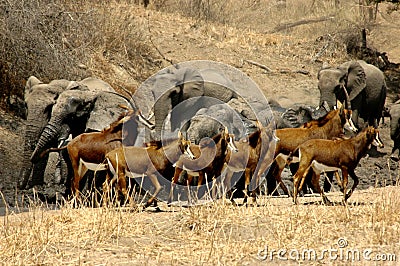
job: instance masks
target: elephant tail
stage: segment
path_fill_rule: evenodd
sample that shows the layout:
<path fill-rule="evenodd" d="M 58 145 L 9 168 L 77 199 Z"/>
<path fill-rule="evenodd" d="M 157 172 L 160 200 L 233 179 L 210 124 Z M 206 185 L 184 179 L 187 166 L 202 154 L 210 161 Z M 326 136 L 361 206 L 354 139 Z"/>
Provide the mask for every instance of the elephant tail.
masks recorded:
<path fill-rule="evenodd" d="M 67 148 L 67 145 L 59 148 L 50 148 L 45 150 L 40 154 L 40 158 L 43 158 L 47 153 L 52 152 L 57 152 L 63 150 Z"/>

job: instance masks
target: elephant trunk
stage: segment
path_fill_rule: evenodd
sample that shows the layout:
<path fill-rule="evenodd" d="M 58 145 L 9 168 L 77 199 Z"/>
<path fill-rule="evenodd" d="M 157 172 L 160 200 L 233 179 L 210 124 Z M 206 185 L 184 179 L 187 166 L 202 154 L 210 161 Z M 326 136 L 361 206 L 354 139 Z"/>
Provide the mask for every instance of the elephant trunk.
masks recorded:
<path fill-rule="evenodd" d="M 392 120 L 390 124 L 390 136 L 393 141 L 397 141 L 400 140 L 400 131 L 399 122 L 399 118 L 397 118 L 391 117 Z"/>
<path fill-rule="evenodd" d="M 40 156 L 43 151 L 50 146 L 52 142 L 56 141 L 61 131 L 61 123 L 62 119 L 52 119 L 46 126 L 41 134 L 35 149 L 33 153 L 32 154 L 30 159 L 32 163 L 36 163 L 40 160 Z"/>
<path fill-rule="evenodd" d="M 31 155 L 34 149 L 34 144 L 32 140 L 37 139 L 38 136 L 34 136 L 37 135 L 38 130 L 36 126 L 32 125 L 26 125 L 24 140 L 24 149 L 21 168 L 19 175 L 17 179 L 17 182 L 19 189 L 25 189 L 26 186 L 30 177 L 30 175 L 32 171 L 32 164 L 30 160 Z M 21 183 L 19 182 L 21 179 Z"/>
<path fill-rule="evenodd" d="M 336 104 L 336 96 L 333 92 L 329 92 L 323 91 L 321 90 L 320 104 L 318 105 L 321 107 L 323 107 L 327 109 L 326 111 L 329 111 L 333 109 Z"/>
<path fill-rule="evenodd" d="M 33 170 L 33 166 L 30 158 L 35 148 L 36 143 L 41 133 L 48 121 L 47 115 L 44 111 L 42 106 L 40 102 L 36 102 L 32 105 L 28 105 L 29 112 L 27 118 L 25 125 L 24 140 L 24 148 L 22 161 L 21 168 L 20 172 L 16 179 L 18 187 L 21 189 L 25 189 L 31 175 L 33 180 L 35 175 L 42 174 L 43 170 L 35 166 L 35 170 Z"/>

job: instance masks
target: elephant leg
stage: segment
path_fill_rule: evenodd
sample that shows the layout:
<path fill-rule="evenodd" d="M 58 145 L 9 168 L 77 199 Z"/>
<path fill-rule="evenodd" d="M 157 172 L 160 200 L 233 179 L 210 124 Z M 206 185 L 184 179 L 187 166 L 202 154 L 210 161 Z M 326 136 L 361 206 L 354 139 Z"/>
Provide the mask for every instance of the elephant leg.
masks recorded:
<path fill-rule="evenodd" d="M 18 178 L 17 184 L 18 182 L 18 188 L 20 189 L 24 189 L 26 188 L 30 177 L 32 172 L 33 166 L 33 164 L 29 164 L 29 167 L 23 168 L 21 170 L 19 174 L 19 179 Z M 21 178 L 22 177 L 21 183 L 19 180 Z"/>
<path fill-rule="evenodd" d="M 47 165 L 48 159 L 48 153 L 46 156 L 41 159 L 38 163 L 34 164 L 33 168 L 31 182 L 27 185 L 30 187 L 36 186 L 40 186 L 44 184 L 44 173 Z"/>
<path fill-rule="evenodd" d="M 400 140 L 396 138 L 395 140 L 394 138 L 394 143 L 391 153 L 390 158 L 395 161 L 399 161 L 399 157 L 400 149 L 399 150 L 400 144 Z"/>

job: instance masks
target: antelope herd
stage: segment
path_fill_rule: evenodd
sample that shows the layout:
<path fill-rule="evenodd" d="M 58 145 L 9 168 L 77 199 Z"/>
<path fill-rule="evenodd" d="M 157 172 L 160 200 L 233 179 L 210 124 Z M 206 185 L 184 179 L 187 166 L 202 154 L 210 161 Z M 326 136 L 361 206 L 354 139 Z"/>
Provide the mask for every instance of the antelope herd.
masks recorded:
<path fill-rule="evenodd" d="M 82 177 L 88 170 L 107 172 L 102 193 L 107 196 L 113 188 L 126 199 L 130 199 L 126 181 L 130 178 L 144 177 L 150 180 L 154 190 L 144 207 L 157 204 L 157 196 L 163 187 L 159 181 L 163 177 L 172 181 L 168 198 L 169 205 L 174 199 L 174 190 L 183 171 L 187 173 L 186 184 L 189 198 L 190 188 L 194 177 L 198 177 L 196 199 L 199 195 L 199 189 L 202 185 L 212 183 L 213 197 L 217 196 L 215 190 L 223 191 L 222 195 L 232 200 L 232 176 L 235 172 L 244 173 L 244 204 L 250 195 L 254 201 L 258 194 L 262 176 L 269 170 L 268 178 L 273 178 L 286 194 L 293 197 L 293 201 L 297 205 L 297 194 L 308 178 L 313 190 L 320 193 L 325 204 L 331 204 L 319 185 L 319 180 L 321 172 L 332 172 L 336 174 L 338 184 L 344 195 L 344 202 L 349 198 L 359 182 L 354 170 L 371 145 L 383 147 L 378 130 L 373 127 L 368 127 L 352 137 L 345 137 L 345 128 L 354 135 L 357 130 L 351 120 L 351 111 L 338 103 L 338 108 L 330 112 L 319 120 L 311 121 L 298 128 L 275 129 L 272 122 L 264 127 L 260 122 L 256 122 L 256 130 L 245 138 L 235 140 L 235 136 L 229 133 L 227 128 L 196 145 L 185 139 L 181 133 L 174 139 L 145 143 L 142 147 L 134 146 L 138 133 L 138 122 L 153 130 L 154 125 L 137 110 L 128 110 L 121 114 L 118 120 L 100 132 L 82 134 L 76 137 L 65 146 L 60 148 L 51 148 L 42 153 L 42 156 L 51 151 L 67 150 L 70 158 L 71 194 L 79 199 L 81 193 L 79 188 Z M 281 174 L 286 165 L 298 163 L 298 169 L 293 178 L 293 194 L 282 181 Z M 349 174 L 354 181 L 353 186 L 346 195 Z M 251 190 L 249 184 L 253 181 L 256 187 Z"/>

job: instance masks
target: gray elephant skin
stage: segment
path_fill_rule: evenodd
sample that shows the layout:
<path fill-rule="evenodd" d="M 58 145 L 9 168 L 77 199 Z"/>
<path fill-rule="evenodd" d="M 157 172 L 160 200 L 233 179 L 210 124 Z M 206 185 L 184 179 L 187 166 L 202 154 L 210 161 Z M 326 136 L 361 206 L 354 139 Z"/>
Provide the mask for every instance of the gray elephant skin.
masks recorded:
<path fill-rule="evenodd" d="M 236 110 L 229 104 L 233 101 L 237 101 L 234 99 L 225 104 L 217 103 L 207 108 L 200 109 L 190 121 L 190 124 L 187 130 L 187 138 L 198 145 L 201 139 L 208 137 L 212 137 L 217 134 L 221 132 L 226 126 L 229 132 L 234 134 L 237 139 L 241 138 L 247 134 L 247 129 L 245 121 L 248 121 L 242 115 L 241 117 L 239 110 Z"/>
<path fill-rule="evenodd" d="M 27 108 L 27 114 L 23 160 L 21 171 L 19 177 L 23 179 L 19 185 L 21 189 L 25 188 L 30 178 L 31 180 L 29 186 L 42 185 L 44 181 L 43 174 L 47 164 L 48 156 L 40 159 L 40 155 L 45 149 L 56 146 L 60 140 L 67 138 L 69 134 L 75 136 L 88 131 L 99 131 L 108 125 L 116 119 L 122 111 L 118 105 L 120 104 L 129 105 L 129 101 L 125 98 L 117 94 L 108 83 L 96 78 L 87 78 L 80 81 L 54 80 L 47 84 L 42 83 L 40 80 L 32 76 L 27 80 L 25 91 L 25 100 Z"/>
<path fill-rule="evenodd" d="M 22 164 L 19 178 L 22 178 L 22 184 L 19 184 L 20 188 L 25 188 L 27 182 L 32 172 L 34 183 L 38 181 L 37 177 L 43 174 L 47 164 L 48 156 L 47 156 L 34 165 L 31 163 L 30 158 L 35 148 L 36 143 L 39 138 L 42 131 L 50 119 L 52 108 L 60 94 L 69 86 L 70 81 L 66 80 L 54 80 L 47 84 L 45 84 L 35 77 L 31 75 L 26 82 L 24 98 L 26 107 L 26 116 L 24 140 L 24 148 Z"/>
<path fill-rule="evenodd" d="M 368 125 L 377 127 L 382 114 L 385 102 L 387 89 L 383 72 L 376 67 L 361 60 L 356 61 L 349 61 L 342 64 L 338 67 L 323 67 L 318 74 L 318 87 L 320 91 L 320 106 L 325 102 L 332 108 L 336 104 L 336 100 L 345 101 L 345 94 L 343 88 L 347 90 L 351 104 L 351 108 L 353 112 L 352 118 L 355 125 L 361 129 Z"/>
<path fill-rule="evenodd" d="M 399 160 L 400 144 L 400 101 L 396 101 L 393 105 L 390 106 L 390 112 L 389 110 L 390 118 L 390 136 L 394 143 L 393 146 L 391 156 L 392 159 L 397 161 Z"/>
<path fill-rule="evenodd" d="M 171 71 L 170 69 L 156 75 L 152 91 L 155 102 L 153 107 L 155 119 L 155 134 L 154 138 L 159 139 L 162 131 L 164 122 L 170 112 L 171 131 L 174 131 L 185 123 L 188 127 L 190 125 L 186 122 L 196 114 L 200 109 L 212 106 L 214 102 L 208 99 L 214 98 L 226 103 L 237 96 L 232 89 L 233 85 L 223 74 L 213 69 L 198 70 L 190 68 L 182 68 Z"/>

